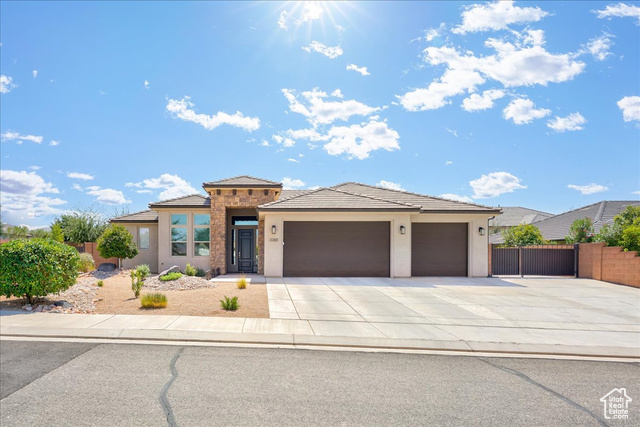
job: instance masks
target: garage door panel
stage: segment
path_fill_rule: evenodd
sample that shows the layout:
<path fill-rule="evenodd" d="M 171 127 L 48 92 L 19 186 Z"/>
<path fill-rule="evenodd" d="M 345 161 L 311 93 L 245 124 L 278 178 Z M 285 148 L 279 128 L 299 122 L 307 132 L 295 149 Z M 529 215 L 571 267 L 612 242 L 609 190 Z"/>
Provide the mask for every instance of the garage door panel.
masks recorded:
<path fill-rule="evenodd" d="M 319 222 L 295 221 L 284 223 L 284 276 L 291 277 L 307 277 L 311 276 L 328 277 L 334 276 L 339 277 L 390 277 L 390 222 Z"/>
<path fill-rule="evenodd" d="M 412 223 L 412 276 L 467 276 L 468 262 L 468 223 Z"/>

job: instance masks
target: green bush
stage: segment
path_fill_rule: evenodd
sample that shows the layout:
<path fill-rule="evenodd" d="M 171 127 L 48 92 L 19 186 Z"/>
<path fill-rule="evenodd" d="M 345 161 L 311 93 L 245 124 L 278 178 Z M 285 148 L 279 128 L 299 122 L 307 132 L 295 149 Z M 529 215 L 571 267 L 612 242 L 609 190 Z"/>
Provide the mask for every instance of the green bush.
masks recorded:
<path fill-rule="evenodd" d="M 223 300 L 220 300 L 221 306 L 222 309 L 228 311 L 236 311 L 240 306 L 238 303 L 238 298 L 237 296 L 230 298 L 226 296 L 225 295 Z"/>
<path fill-rule="evenodd" d="M 569 232 L 565 239 L 568 244 L 585 243 L 591 243 L 594 239 L 594 229 L 592 220 L 587 217 L 582 219 L 577 219 L 571 224 Z"/>
<path fill-rule="evenodd" d="M 611 224 L 604 224 L 601 228 L 599 232 L 595 237 L 595 242 L 603 242 L 607 244 L 607 246 L 620 246 L 620 241 L 622 236 L 623 228 L 619 223 L 615 223 Z"/>
<path fill-rule="evenodd" d="M 247 280 L 244 275 L 238 279 L 236 284 L 238 289 L 246 289 L 247 285 Z"/>
<path fill-rule="evenodd" d="M 50 293 L 62 292 L 75 284 L 80 264 L 80 258 L 75 248 L 49 239 L 31 239 L 29 240 L 16 240 L 0 245 L 0 293 L 7 297 L 15 296 L 19 297 L 24 296 L 31 304 L 35 297 L 45 296 Z"/>
<path fill-rule="evenodd" d="M 145 294 L 141 299 L 141 304 L 142 308 L 165 308 L 167 305 L 167 298 L 165 294 L 159 293 L 153 293 L 149 294 Z"/>
<path fill-rule="evenodd" d="M 65 214 L 56 219 L 52 225 L 52 233 L 56 226 L 60 228 L 64 237 L 64 241 L 75 243 L 95 242 L 102 234 L 107 226 L 106 220 L 101 214 L 90 209 L 84 209 L 69 214 Z"/>
<path fill-rule="evenodd" d="M 62 243 L 64 242 L 64 235 L 62 229 L 60 225 L 54 223 L 51 228 L 51 234 L 50 238 L 55 241 Z"/>
<path fill-rule="evenodd" d="M 162 281 L 171 281 L 179 279 L 182 277 L 182 273 L 178 272 L 170 272 L 165 275 L 160 277 L 159 279 Z"/>
<path fill-rule="evenodd" d="M 188 276 L 195 276 L 197 272 L 197 269 L 188 263 L 186 266 L 185 270 L 185 274 Z"/>
<path fill-rule="evenodd" d="M 145 280 L 150 273 L 149 265 L 144 264 L 136 267 L 136 269 L 132 270 L 130 274 L 132 282 L 132 290 L 134 293 L 136 299 L 140 296 L 140 292 L 143 286 Z"/>
<path fill-rule="evenodd" d="M 100 255 L 104 258 L 109 258 L 114 257 L 120 259 L 129 259 L 133 258 L 139 253 L 136 245 L 133 240 L 133 236 L 122 226 L 117 224 L 109 226 L 97 240 L 97 249 Z"/>
<path fill-rule="evenodd" d="M 103 287 L 104 283 L 103 280 L 98 280 L 97 285 L 99 287 Z"/>
<path fill-rule="evenodd" d="M 91 254 L 87 253 L 79 253 L 80 261 L 79 271 L 86 272 L 84 273 L 89 272 L 95 269 L 95 262 Z"/>
<path fill-rule="evenodd" d="M 544 244 L 548 243 L 544 239 L 540 231 L 536 226 L 529 224 L 522 224 L 502 231 L 504 242 L 503 246 L 510 247 L 514 247 L 536 245 Z"/>
<path fill-rule="evenodd" d="M 620 241 L 621 246 L 623 247 L 625 251 L 637 251 L 640 255 L 640 221 L 636 219 L 636 224 L 628 227 L 623 231 Z"/>
<path fill-rule="evenodd" d="M 198 267 L 196 270 L 196 277 L 205 277 L 206 275 L 206 271 L 203 269 Z"/>

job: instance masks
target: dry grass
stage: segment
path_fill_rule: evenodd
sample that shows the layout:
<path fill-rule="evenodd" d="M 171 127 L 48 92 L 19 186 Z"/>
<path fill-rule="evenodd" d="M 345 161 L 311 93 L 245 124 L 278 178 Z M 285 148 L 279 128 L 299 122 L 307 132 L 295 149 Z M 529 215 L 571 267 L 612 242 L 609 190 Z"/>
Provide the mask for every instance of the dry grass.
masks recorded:
<path fill-rule="evenodd" d="M 166 308 L 167 304 L 167 298 L 165 294 L 159 293 L 149 293 L 151 294 L 146 294 L 142 296 L 141 301 L 141 308 L 149 308 L 153 309 L 160 308 Z"/>
<path fill-rule="evenodd" d="M 130 277 L 115 276 L 105 280 L 104 287 L 98 289 L 98 295 L 99 300 L 96 304 L 96 313 L 103 314 L 142 314 L 234 317 L 269 318 L 268 299 L 266 285 L 249 285 L 245 290 L 238 290 L 235 283 L 219 283 L 216 288 L 212 288 L 177 291 L 163 291 L 170 303 L 167 307 L 161 310 L 147 310 L 140 307 L 140 300 L 132 297 Z M 238 301 L 241 307 L 236 311 L 226 311 L 222 309 L 219 301 L 225 296 L 238 296 Z"/>

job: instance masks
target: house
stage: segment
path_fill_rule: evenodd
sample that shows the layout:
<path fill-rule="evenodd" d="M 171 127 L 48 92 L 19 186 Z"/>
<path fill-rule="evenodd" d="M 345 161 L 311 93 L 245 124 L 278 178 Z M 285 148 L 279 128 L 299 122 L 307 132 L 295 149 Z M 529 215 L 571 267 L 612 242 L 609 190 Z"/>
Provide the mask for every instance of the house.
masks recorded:
<path fill-rule="evenodd" d="M 625 210 L 628 205 L 636 205 L 640 206 L 640 201 L 602 201 L 541 220 L 533 223 L 541 232 L 545 240 L 554 241 L 559 243 L 564 242 L 572 224 L 576 219 L 590 218 L 594 226 L 594 233 L 598 233 L 604 224 L 612 224 L 615 216 Z M 490 237 L 490 243 L 503 243 L 502 235 L 498 234 Z"/>
<path fill-rule="evenodd" d="M 314 190 L 282 190 L 282 183 L 246 176 L 239 176 L 202 184 L 207 196 L 193 195 L 149 204 L 149 210 L 115 218 L 110 222 L 124 225 L 132 234 L 140 250 L 135 258 L 123 261 L 125 268 L 147 263 L 154 272 L 176 265 L 184 269 L 187 263 L 200 268 L 218 270 L 222 273 L 257 273 L 272 277 L 295 276 L 370 276 L 391 277 L 427 276 L 487 276 L 487 231 L 489 219 L 501 213 L 501 209 L 376 187 L 352 182 Z"/>
<path fill-rule="evenodd" d="M 502 214 L 494 218 L 489 221 L 489 230 L 490 242 L 492 235 L 501 233 L 504 230 L 522 224 L 530 224 L 553 216 L 553 214 L 522 207 L 500 207 Z"/>

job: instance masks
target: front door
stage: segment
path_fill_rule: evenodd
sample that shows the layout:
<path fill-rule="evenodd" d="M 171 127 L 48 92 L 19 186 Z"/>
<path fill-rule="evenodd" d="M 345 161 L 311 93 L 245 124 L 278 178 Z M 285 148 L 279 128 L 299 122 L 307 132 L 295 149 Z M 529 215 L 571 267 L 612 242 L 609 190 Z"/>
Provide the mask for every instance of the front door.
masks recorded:
<path fill-rule="evenodd" d="M 253 272 L 253 266 L 255 254 L 254 234 L 255 234 L 253 229 L 238 229 L 238 271 L 250 273 Z"/>

